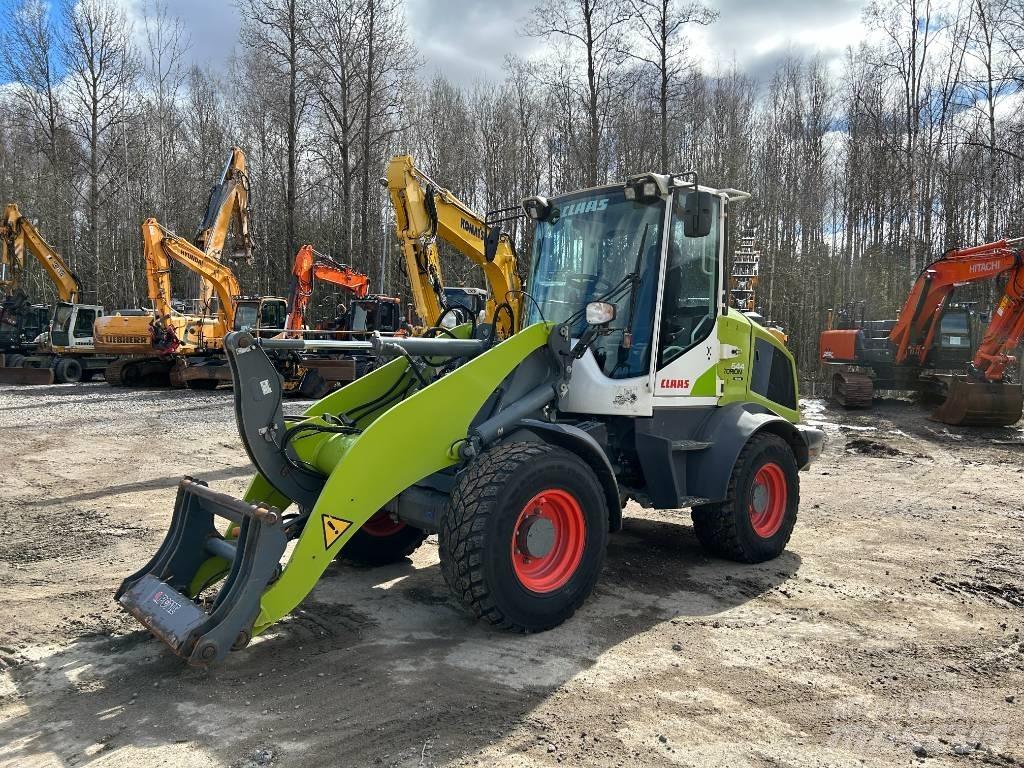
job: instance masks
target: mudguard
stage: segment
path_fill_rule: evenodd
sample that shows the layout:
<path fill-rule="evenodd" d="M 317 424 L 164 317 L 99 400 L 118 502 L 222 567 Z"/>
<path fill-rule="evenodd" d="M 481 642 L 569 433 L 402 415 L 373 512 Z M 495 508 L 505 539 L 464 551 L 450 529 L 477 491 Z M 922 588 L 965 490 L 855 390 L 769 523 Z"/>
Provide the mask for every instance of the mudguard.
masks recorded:
<path fill-rule="evenodd" d="M 802 436 L 800 428 L 791 422 L 757 405 L 749 403 L 733 403 L 715 409 L 704 423 L 697 439 L 709 443 L 705 449 L 691 453 L 688 457 L 687 472 L 688 495 L 714 502 L 725 499 L 731 474 L 743 447 L 755 433 L 766 431 L 782 437 L 793 448 L 797 466 L 802 469 L 809 463 L 808 444 Z"/>
<path fill-rule="evenodd" d="M 520 422 L 520 427 L 508 435 L 506 441 L 540 441 L 559 446 L 579 456 L 593 470 L 604 490 L 609 516 L 609 532 L 616 532 L 622 529 L 622 499 L 614 470 L 605 452 L 597 439 L 580 427 L 568 424 L 545 422 L 533 419 L 525 419 Z M 602 429 L 604 425 L 594 424 Z"/>

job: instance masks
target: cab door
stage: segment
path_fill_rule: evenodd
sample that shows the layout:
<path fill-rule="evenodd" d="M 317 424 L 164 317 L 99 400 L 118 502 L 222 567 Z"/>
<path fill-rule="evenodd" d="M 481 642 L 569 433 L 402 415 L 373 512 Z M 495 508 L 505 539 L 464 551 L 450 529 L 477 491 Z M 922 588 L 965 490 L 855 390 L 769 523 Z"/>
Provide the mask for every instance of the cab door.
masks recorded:
<path fill-rule="evenodd" d="M 69 346 L 73 348 L 80 347 L 93 347 L 93 328 L 95 320 L 101 313 L 98 308 L 78 305 L 74 309 L 71 320 Z"/>
<path fill-rule="evenodd" d="M 718 337 L 721 308 L 721 251 L 724 234 L 724 222 L 720 204 L 712 208 L 712 228 L 706 237 L 686 237 L 681 211 L 683 194 L 677 192 L 674 200 L 662 288 L 662 300 L 654 365 L 655 373 L 653 386 L 655 407 L 674 407 L 716 404 L 721 391 L 719 368 L 721 349 Z"/>

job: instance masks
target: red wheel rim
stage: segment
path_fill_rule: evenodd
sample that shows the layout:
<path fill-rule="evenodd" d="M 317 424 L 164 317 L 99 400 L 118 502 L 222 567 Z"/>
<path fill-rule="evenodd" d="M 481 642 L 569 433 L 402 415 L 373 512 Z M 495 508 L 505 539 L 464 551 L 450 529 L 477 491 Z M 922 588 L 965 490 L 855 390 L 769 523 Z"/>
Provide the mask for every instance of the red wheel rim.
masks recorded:
<path fill-rule="evenodd" d="M 514 572 L 522 586 L 535 593 L 549 593 L 565 585 L 575 572 L 582 558 L 586 541 L 585 519 L 579 503 L 574 496 L 564 490 L 550 489 L 537 494 L 527 502 L 517 519 L 513 529 L 511 551 Z"/>
<path fill-rule="evenodd" d="M 393 535 L 405 527 L 404 523 L 392 519 L 389 513 L 382 510 L 377 513 L 366 522 L 360 529 L 369 535 L 377 537 L 385 537 Z"/>
<path fill-rule="evenodd" d="M 751 487 L 748 511 L 754 532 L 762 538 L 770 538 L 781 528 L 787 506 L 787 483 L 786 476 L 781 466 L 773 462 L 763 465 L 757 472 Z"/>

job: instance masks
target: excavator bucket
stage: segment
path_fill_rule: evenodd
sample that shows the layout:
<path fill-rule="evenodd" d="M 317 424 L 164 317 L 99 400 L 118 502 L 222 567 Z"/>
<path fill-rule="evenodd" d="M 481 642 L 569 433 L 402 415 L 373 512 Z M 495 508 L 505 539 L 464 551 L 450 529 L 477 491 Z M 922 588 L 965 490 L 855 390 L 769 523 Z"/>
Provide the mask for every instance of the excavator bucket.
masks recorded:
<path fill-rule="evenodd" d="M 43 368 L 27 367 L 0 367 L 0 384 L 27 385 L 48 385 L 54 383 L 54 369 L 47 367 Z"/>
<path fill-rule="evenodd" d="M 961 426 L 1007 426 L 1015 424 L 1021 419 L 1024 408 L 1024 396 L 1021 385 L 975 381 L 963 376 L 942 376 L 946 392 L 945 401 L 930 415 L 933 419 L 947 424 Z"/>

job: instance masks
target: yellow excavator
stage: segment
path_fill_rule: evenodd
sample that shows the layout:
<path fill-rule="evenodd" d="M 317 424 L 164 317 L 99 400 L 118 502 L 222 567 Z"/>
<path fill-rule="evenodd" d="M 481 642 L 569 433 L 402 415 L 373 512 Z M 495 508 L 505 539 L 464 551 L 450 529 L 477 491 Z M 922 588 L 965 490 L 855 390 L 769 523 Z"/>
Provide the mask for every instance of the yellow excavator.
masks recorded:
<path fill-rule="evenodd" d="M 248 328 L 257 333 L 262 327 L 281 332 L 288 311 L 285 299 L 277 297 L 255 297 L 243 295 L 237 277 L 228 265 L 162 226 L 155 218 L 149 218 L 141 227 L 147 266 L 147 277 L 154 310 L 142 326 L 137 317 L 110 316 L 97 324 L 97 347 L 106 350 L 119 350 L 123 356 L 108 367 L 107 380 L 113 386 L 134 386 L 160 372 L 172 385 L 211 390 L 222 382 L 232 380 L 222 354 L 224 337 L 228 331 Z M 216 314 L 190 315 L 177 312 L 172 308 L 170 270 L 173 261 L 197 273 L 210 288 L 220 307 Z"/>
<path fill-rule="evenodd" d="M 515 334 L 523 296 L 513 241 L 510 233 L 504 231 L 503 225 L 517 217 L 504 210 L 495 212 L 496 218 L 482 217 L 419 169 L 410 155 L 400 155 L 390 159 L 382 183 L 387 187 L 395 213 L 397 231 L 411 288 L 416 313 L 423 328 L 444 326 L 465 320 L 477 321 L 474 309 L 483 294 L 482 290 L 446 286 L 443 278 L 438 247 L 439 238 L 482 268 L 490 292 L 484 301 L 483 322 L 494 322 L 499 339 Z"/>
<path fill-rule="evenodd" d="M 101 305 L 79 303 L 83 293 L 81 281 L 64 260 L 40 234 L 31 221 L 21 213 L 16 203 L 8 203 L 5 208 L 0 226 L 0 261 L 5 267 L 5 287 L 12 293 L 5 302 L 4 316 L 18 312 L 15 306 L 20 302 L 23 307 L 28 303 L 19 287 L 24 272 L 26 252 L 31 255 L 41 264 L 56 289 L 58 300 L 47 325 L 36 339 L 27 339 L 23 333 L 19 341 L 21 351 L 5 355 L 5 366 L 0 369 L 0 382 L 23 384 L 69 383 L 86 380 L 103 371 L 113 359 L 108 355 L 98 354 L 93 342 L 93 322 L 105 314 Z"/>
<path fill-rule="evenodd" d="M 127 386 L 168 384 L 209 389 L 230 378 L 220 354 L 225 333 L 239 323 L 239 327 L 284 327 L 285 299 L 243 296 L 237 277 L 226 262 L 251 261 L 252 245 L 248 222 L 249 185 L 244 153 L 234 146 L 218 182 L 211 190 L 205 216 L 191 243 L 164 228 L 156 219 L 149 219 L 142 226 L 148 293 L 154 310 L 141 317 L 119 313 L 99 319 L 95 327 L 97 349 L 119 356 L 107 369 L 107 381 L 114 386 Z M 197 311 L 190 313 L 176 311 L 172 303 L 171 263 L 180 263 L 202 279 Z M 223 251 L 233 222 L 238 250 L 229 255 Z"/>

